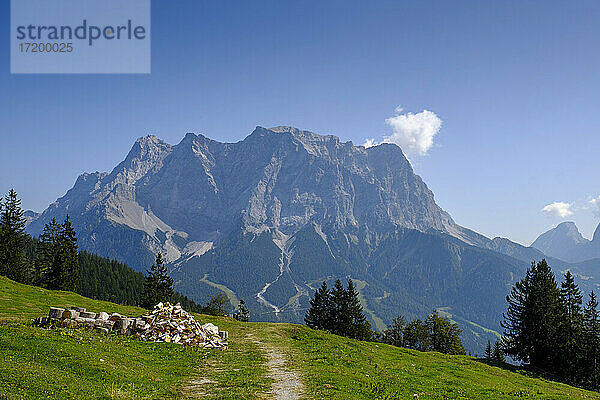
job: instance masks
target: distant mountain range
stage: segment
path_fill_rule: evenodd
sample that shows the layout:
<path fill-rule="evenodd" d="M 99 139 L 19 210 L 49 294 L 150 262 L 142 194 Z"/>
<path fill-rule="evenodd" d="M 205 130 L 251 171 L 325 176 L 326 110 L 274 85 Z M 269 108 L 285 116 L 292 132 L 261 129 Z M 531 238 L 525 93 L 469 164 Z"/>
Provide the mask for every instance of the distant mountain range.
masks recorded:
<path fill-rule="evenodd" d="M 579 262 L 595 258 L 600 258 L 600 224 L 597 228 L 591 241 L 582 236 L 574 222 L 563 222 L 554 228 L 542 234 L 533 242 L 532 247 L 538 249 L 547 255 L 565 260 L 571 262 Z"/>
<path fill-rule="evenodd" d="M 138 139 L 125 159 L 109 173 L 84 173 L 71 189 L 28 225 L 28 231 L 36 236 L 53 217 L 62 220 L 68 212 L 78 233 L 80 248 L 119 260 L 141 271 L 149 268 L 158 250 L 164 254 L 179 291 L 200 302 L 219 291 L 226 293 L 234 306 L 241 299 L 245 299 L 255 320 L 301 322 L 313 291 L 323 281 L 352 278 L 360 291 L 361 301 L 373 325 L 380 330 L 399 313 L 409 318 L 422 317 L 436 308 L 460 324 L 467 349 L 482 354 L 484 344 L 500 332 L 499 320 L 506 306 L 504 297 L 532 260 L 542 259 L 544 250 L 519 245 L 504 238 L 491 239 L 460 226 L 435 203 L 433 194 L 411 166 L 399 147 L 389 143 L 367 148 L 341 142 L 336 136 L 324 136 L 290 127 L 258 128 L 238 143 L 222 143 L 189 132 L 178 145 L 170 145 L 153 136 Z M 561 270 L 576 267 L 556 259 L 554 265 Z"/>
<path fill-rule="evenodd" d="M 30 210 L 26 210 L 24 213 L 25 223 L 26 227 L 34 221 L 40 216 L 40 213 Z"/>

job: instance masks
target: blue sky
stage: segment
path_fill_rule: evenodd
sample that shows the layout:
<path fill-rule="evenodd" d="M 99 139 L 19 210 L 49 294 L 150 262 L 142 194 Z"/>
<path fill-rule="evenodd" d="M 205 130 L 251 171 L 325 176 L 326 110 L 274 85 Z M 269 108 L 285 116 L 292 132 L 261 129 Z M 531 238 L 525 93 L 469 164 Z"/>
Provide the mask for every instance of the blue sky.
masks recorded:
<path fill-rule="evenodd" d="M 415 169 L 434 192 L 438 203 L 459 223 L 492 237 L 501 235 L 528 245 L 541 232 L 564 219 L 574 220 L 588 238 L 598 223 L 589 200 L 600 195 L 597 175 L 600 170 L 600 3 L 596 1 L 559 2 L 549 1 L 377 1 L 373 2 L 317 1 L 288 2 L 276 1 L 228 2 L 224 1 L 152 1 L 152 73 L 148 75 L 10 75 L 9 49 L 9 3 L 1 2 L 2 32 L 0 67 L 0 192 L 13 187 L 22 195 L 24 207 L 40 211 L 67 191 L 83 171 L 109 170 L 124 158 L 136 138 L 150 133 L 177 144 L 188 130 L 222 141 L 240 141 L 257 126 L 291 125 L 362 144 L 370 138 L 380 141 L 394 132 L 386 121 L 398 106 L 416 114 L 429 109 L 443 122 L 428 153 L 411 157 Z M 540 211 L 553 202 L 568 203 L 573 214 L 562 218 Z"/>

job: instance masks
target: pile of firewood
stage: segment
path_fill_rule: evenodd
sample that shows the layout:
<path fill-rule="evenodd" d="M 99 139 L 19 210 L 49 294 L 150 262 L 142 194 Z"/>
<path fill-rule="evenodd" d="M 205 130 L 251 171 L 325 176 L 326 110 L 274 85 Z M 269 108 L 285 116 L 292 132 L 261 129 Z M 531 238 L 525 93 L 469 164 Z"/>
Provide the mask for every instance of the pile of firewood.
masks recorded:
<path fill-rule="evenodd" d="M 174 305 L 169 303 L 158 303 L 150 314 L 135 318 L 124 316 L 117 313 L 109 314 L 105 312 L 96 313 L 88 311 L 84 308 L 76 307 L 68 309 L 51 307 L 47 317 L 38 317 L 33 321 L 36 326 L 49 327 L 58 326 L 62 327 L 94 329 L 106 333 L 113 332 L 126 335 L 135 335 L 145 341 L 174 343 L 188 346 L 227 349 L 228 331 L 219 331 L 218 327 L 210 323 L 202 325 L 198 322 L 178 304 Z"/>

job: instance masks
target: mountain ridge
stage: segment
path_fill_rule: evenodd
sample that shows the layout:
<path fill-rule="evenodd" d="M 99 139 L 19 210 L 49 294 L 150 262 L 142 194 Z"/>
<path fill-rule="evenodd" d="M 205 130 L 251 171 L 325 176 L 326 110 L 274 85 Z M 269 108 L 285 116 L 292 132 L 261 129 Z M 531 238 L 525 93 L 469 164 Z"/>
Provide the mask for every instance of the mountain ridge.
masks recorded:
<path fill-rule="evenodd" d="M 81 174 L 72 188 L 48 208 L 27 229 L 36 235 L 51 218 L 63 219 L 69 212 L 82 249 L 122 261 L 140 271 L 146 270 L 159 250 L 164 255 L 179 291 L 198 301 L 223 290 L 234 302 L 244 297 L 252 313 L 265 320 L 299 322 L 317 282 L 351 278 L 360 281 L 361 294 L 373 324 L 389 323 L 396 313 L 419 317 L 441 307 L 460 321 L 472 349 L 482 349 L 489 331 L 500 331 L 498 320 L 504 307 L 504 295 L 532 261 L 544 254 L 502 238 L 491 239 L 456 224 L 450 215 L 436 204 L 434 194 L 416 173 L 398 145 L 386 144 L 365 148 L 329 135 L 321 135 L 291 127 L 280 126 L 270 129 L 259 127 L 241 141 L 225 144 L 190 132 L 175 146 L 152 136 L 138 138 L 124 160 L 108 173 Z M 462 293 L 468 293 L 479 305 L 473 311 Z M 472 326 L 486 327 L 480 331 Z"/>
<path fill-rule="evenodd" d="M 543 233 L 533 242 L 531 246 L 538 249 L 547 255 L 561 259 L 572 263 L 581 262 L 596 258 L 600 258 L 600 223 L 594 233 L 592 240 L 588 240 L 582 236 L 574 222 L 570 221 L 566 221 L 559 224 L 555 227 Z"/>

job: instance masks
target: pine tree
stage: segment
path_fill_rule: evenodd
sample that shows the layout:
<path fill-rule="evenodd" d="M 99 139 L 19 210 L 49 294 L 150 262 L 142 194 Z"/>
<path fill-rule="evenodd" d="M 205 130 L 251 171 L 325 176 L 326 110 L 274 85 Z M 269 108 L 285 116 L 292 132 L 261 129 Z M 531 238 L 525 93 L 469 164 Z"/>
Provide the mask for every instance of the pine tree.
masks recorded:
<path fill-rule="evenodd" d="M 584 310 L 583 335 L 584 360 L 583 365 L 585 370 L 583 374 L 586 378 L 587 383 L 594 389 L 598 389 L 600 381 L 599 371 L 600 365 L 600 314 L 598 310 L 598 302 L 595 294 L 592 290 L 590 294 L 590 298 L 586 305 Z"/>
<path fill-rule="evenodd" d="M 76 233 L 72 226 L 69 216 L 67 215 L 63 224 L 58 224 L 54 217 L 50 223 L 45 225 L 42 235 L 40 235 L 40 254 L 35 265 L 34 282 L 39 285 L 55 290 L 61 290 L 76 291 L 79 281 L 79 269 L 78 250 Z"/>
<path fill-rule="evenodd" d="M 346 292 L 340 280 L 338 279 L 331 290 L 330 294 L 329 317 L 330 332 L 341 336 L 345 336 L 346 330 L 345 312 L 346 306 L 345 307 L 346 299 Z"/>
<path fill-rule="evenodd" d="M 425 322 L 429 332 L 431 346 L 432 350 L 447 354 L 462 355 L 466 354 L 465 350 L 460 339 L 461 331 L 456 324 L 452 322 L 447 318 L 441 316 L 436 312 L 434 312 L 428 316 Z"/>
<path fill-rule="evenodd" d="M 508 306 L 507 312 L 503 316 L 502 326 L 505 330 L 504 352 L 537 368 L 553 373 L 557 372 L 558 363 L 557 350 L 560 346 L 559 329 L 562 318 L 560 292 L 551 270 L 546 261 L 544 260 L 537 263 L 532 263 L 524 278 L 515 284 L 507 298 Z"/>
<path fill-rule="evenodd" d="M 247 308 L 243 299 L 240 299 L 240 301 L 238 307 L 238 312 L 236 315 L 236 319 L 240 321 L 247 322 L 249 321 L 250 316 L 249 311 Z"/>
<path fill-rule="evenodd" d="M 226 295 L 222 292 L 221 292 L 216 295 L 211 297 L 203 309 L 203 313 L 208 315 L 221 316 L 227 315 L 228 310 L 227 304 L 230 302 Z"/>
<path fill-rule="evenodd" d="M 485 351 L 485 359 L 489 361 L 492 360 L 492 349 L 491 342 L 488 340 Z"/>
<path fill-rule="evenodd" d="M 68 214 L 63 224 L 60 228 L 59 236 L 60 268 L 52 274 L 57 277 L 58 285 L 58 289 L 63 290 L 74 291 L 77 289 L 78 281 L 78 273 L 79 271 L 76 233 L 72 226 L 69 216 Z"/>
<path fill-rule="evenodd" d="M 499 363 L 503 363 L 505 362 L 505 358 L 504 354 L 500 340 L 497 339 L 494 344 L 494 346 L 491 355 L 491 359 L 496 362 Z M 489 345 L 489 340 L 488 342 L 488 347 Z M 487 349 L 486 347 L 486 351 L 487 353 Z"/>
<path fill-rule="evenodd" d="M 580 360 L 582 356 L 581 345 L 581 338 L 583 330 L 582 294 L 574 281 L 574 277 L 569 270 L 565 275 L 565 279 L 561 285 L 560 294 L 562 305 L 562 321 L 559 327 L 560 343 L 558 350 L 560 360 L 557 361 L 561 364 L 555 369 L 561 371 L 561 375 L 566 376 L 571 382 L 576 381 L 580 374 Z"/>
<path fill-rule="evenodd" d="M 306 325 L 313 329 L 332 330 L 331 314 L 332 310 L 331 294 L 324 280 L 320 288 L 316 289 L 314 297 L 310 301 L 310 307 L 304 318 Z"/>
<path fill-rule="evenodd" d="M 403 317 L 399 315 L 392 320 L 392 324 L 385 329 L 383 333 L 383 339 L 384 343 L 392 345 L 398 347 L 404 347 L 403 331 L 406 323 Z"/>
<path fill-rule="evenodd" d="M 22 208 L 20 207 L 21 201 L 15 192 L 12 188 L 6 196 L 0 217 L 0 274 L 17 281 L 26 283 L 30 283 L 30 271 L 28 265 L 26 264 L 25 251 L 28 240 L 28 236 L 25 232 L 25 221 Z"/>
<path fill-rule="evenodd" d="M 167 270 L 162 258 L 162 254 L 159 252 L 153 265 L 150 270 L 147 270 L 147 276 L 144 285 L 144 292 L 142 296 L 142 306 L 148 309 L 150 309 L 160 302 L 166 302 L 171 300 L 174 294 L 173 287 L 173 279 L 167 274 Z"/>
<path fill-rule="evenodd" d="M 334 334 L 361 340 L 368 340 L 372 338 L 373 332 L 370 325 L 363 311 L 358 297 L 358 293 L 351 279 L 348 280 L 348 286 L 346 290 L 339 279 L 335 282 L 333 289 L 329 291 L 324 281 L 320 289 L 316 291 L 315 296 L 311 301 L 311 307 L 304 318 L 307 325 L 313 328 L 324 329 L 329 331 Z"/>
<path fill-rule="evenodd" d="M 428 327 L 426 323 L 420 319 L 415 319 L 406 325 L 403 331 L 403 336 L 404 346 L 408 348 L 423 351 L 428 351 L 432 350 L 431 338 L 430 336 Z"/>
<path fill-rule="evenodd" d="M 38 261 L 36 265 L 35 280 L 38 285 L 51 289 L 57 289 L 60 285 L 60 278 L 56 273 L 61 270 L 60 238 L 59 240 L 61 227 L 53 217 L 50 223 L 46 224 L 40 237 L 40 253 Z"/>
<path fill-rule="evenodd" d="M 348 278 L 348 285 L 345 291 L 345 308 L 343 312 L 345 317 L 345 323 L 344 321 L 346 336 L 348 337 L 360 340 L 367 340 L 371 339 L 373 332 L 370 323 L 369 323 L 360 303 L 358 292 L 355 287 L 352 280 Z"/>

